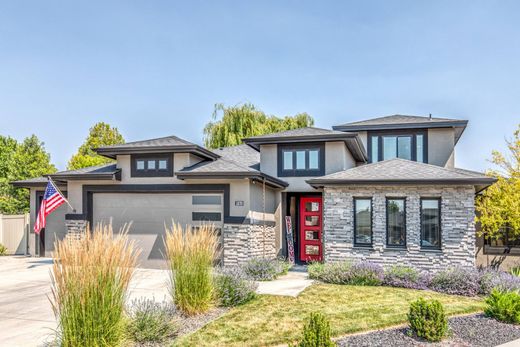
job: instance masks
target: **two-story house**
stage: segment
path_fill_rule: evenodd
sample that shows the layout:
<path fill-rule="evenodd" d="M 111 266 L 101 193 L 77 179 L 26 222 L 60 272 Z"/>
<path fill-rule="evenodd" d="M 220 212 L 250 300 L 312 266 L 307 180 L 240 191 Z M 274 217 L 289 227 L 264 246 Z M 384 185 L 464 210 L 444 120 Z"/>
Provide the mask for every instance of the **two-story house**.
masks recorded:
<path fill-rule="evenodd" d="M 365 259 L 384 264 L 411 264 L 424 268 L 436 268 L 450 265 L 475 266 L 474 196 L 495 181 L 483 174 L 454 167 L 455 146 L 467 125 L 467 121 L 439 118 L 395 115 L 335 126 L 332 130 L 309 127 L 244 139 L 243 145 L 210 150 L 173 136 L 98 148 L 97 153 L 115 160 L 114 164 L 57 173 L 50 176 L 67 195 L 74 210 L 64 205 L 48 218 L 47 228 L 38 236 L 31 237 L 31 251 L 37 255 L 51 255 L 55 238 L 62 239 L 67 233 L 84 232 L 87 224 L 111 223 L 116 231 L 126 223 L 131 223 L 130 236 L 142 248 L 141 261 L 142 266 L 161 266 L 164 249 L 163 238 L 166 225 L 176 222 L 195 225 L 209 221 L 221 230 L 222 258 L 224 265 L 242 263 L 253 257 L 273 257 L 287 254 L 287 240 L 293 238 L 296 260 L 302 262 L 316 260 Z M 31 190 L 31 222 L 33 224 L 47 178 L 41 177 L 13 183 Z"/>

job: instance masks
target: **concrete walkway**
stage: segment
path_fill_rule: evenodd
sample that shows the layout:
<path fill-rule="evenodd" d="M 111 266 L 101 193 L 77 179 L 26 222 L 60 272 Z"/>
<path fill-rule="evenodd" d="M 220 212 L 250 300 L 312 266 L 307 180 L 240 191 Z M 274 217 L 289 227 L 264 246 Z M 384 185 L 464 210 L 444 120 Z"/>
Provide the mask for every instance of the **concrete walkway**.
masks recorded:
<path fill-rule="evenodd" d="M 258 282 L 259 286 L 256 292 L 259 294 L 272 295 L 287 296 L 296 297 L 304 290 L 313 283 L 313 280 L 308 279 L 308 275 L 306 271 L 289 271 L 287 275 L 282 276 L 275 280 L 271 281 L 262 282 Z"/>

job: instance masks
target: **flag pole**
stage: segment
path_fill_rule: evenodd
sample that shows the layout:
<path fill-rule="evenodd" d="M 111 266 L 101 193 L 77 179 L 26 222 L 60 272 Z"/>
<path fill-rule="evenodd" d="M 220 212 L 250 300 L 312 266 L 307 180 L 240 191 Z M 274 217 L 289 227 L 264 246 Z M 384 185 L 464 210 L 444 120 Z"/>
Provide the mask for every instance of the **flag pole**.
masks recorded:
<path fill-rule="evenodd" d="M 77 212 L 76 211 L 69 202 L 68 199 L 66 199 L 64 195 L 56 185 L 50 176 L 48 176 L 48 179 L 51 184 L 59 193 L 63 198 L 67 204 L 72 210 L 73 212 Z"/>

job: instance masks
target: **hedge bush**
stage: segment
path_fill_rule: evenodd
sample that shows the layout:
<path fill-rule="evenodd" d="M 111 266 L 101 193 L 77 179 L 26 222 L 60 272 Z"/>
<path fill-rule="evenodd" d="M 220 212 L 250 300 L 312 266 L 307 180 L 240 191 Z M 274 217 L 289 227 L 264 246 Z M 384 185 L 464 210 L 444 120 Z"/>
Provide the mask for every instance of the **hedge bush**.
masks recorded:
<path fill-rule="evenodd" d="M 507 292 L 494 289 L 485 301 L 487 305 L 484 312 L 488 316 L 502 322 L 518 324 L 520 323 L 520 294 L 516 291 Z"/>
<path fill-rule="evenodd" d="M 230 267 L 226 268 L 222 268 L 216 271 L 214 275 L 214 285 L 217 298 L 220 305 L 226 307 L 236 306 L 244 303 L 254 298 L 258 284 L 251 280 L 240 267 Z"/>
<path fill-rule="evenodd" d="M 331 330 L 329 322 L 323 314 L 319 313 L 311 313 L 307 321 L 304 326 L 303 331 L 302 340 L 296 346 L 303 347 L 329 347 L 337 345 L 331 340 Z"/>
<path fill-rule="evenodd" d="M 448 329 L 448 322 L 444 312 L 444 309 L 441 303 L 437 300 L 430 300 L 428 301 L 420 297 L 419 299 L 411 303 L 408 319 L 412 332 L 419 337 L 423 338 L 431 342 L 437 342 L 442 340 L 442 338 L 446 336 Z"/>

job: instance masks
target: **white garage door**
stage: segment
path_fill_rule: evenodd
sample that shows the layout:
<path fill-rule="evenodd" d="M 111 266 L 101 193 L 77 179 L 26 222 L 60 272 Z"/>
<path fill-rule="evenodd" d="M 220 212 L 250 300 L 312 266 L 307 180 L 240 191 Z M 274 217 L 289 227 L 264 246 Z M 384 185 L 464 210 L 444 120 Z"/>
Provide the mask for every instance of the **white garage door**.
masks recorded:
<path fill-rule="evenodd" d="M 223 216 L 223 202 L 221 194 L 188 194 L 144 193 L 94 193 L 93 198 L 93 223 L 111 223 L 115 232 L 119 232 L 124 225 L 130 223 L 129 238 L 136 241 L 137 246 L 141 248 L 140 266 L 157 268 L 165 267 L 164 258 L 165 250 L 164 245 L 165 225 L 172 226 L 172 220 L 183 225 L 189 224 L 194 225 L 200 225 L 205 220 L 209 220 L 217 226 L 221 227 Z"/>

